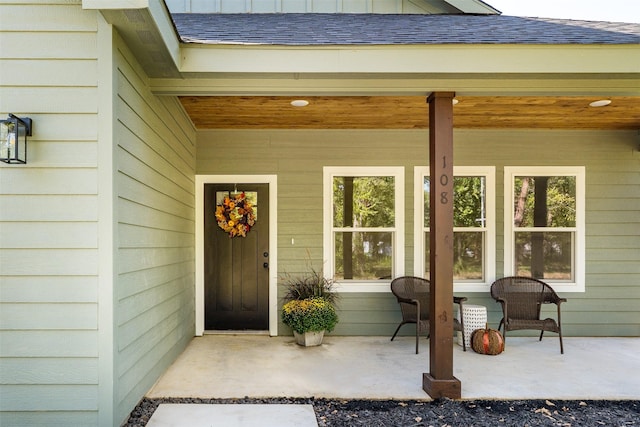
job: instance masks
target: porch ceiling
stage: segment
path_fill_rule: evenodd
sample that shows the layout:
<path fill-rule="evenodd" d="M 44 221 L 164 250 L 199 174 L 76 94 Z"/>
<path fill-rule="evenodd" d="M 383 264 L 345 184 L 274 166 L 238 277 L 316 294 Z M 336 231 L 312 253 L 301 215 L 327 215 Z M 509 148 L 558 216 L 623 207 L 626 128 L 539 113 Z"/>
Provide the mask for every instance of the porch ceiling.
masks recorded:
<path fill-rule="evenodd" d="M 424 96 L 315 96 L 303 97 L 281 96 L 181 96 L 180 101 L 198 129 L 414 129 L 428 128 L 428 107 Z M 454 107 L 454 128 L 526 128 L 631 130 L 640 129 L 640 97 L 607 97 L 612 101 L 610 105 L 598 108 L 590 107 L 588 103 L 602 98 L 579 96 L 461 96 L 456 98 L 459 102 Z M 293 99 L 306 99 L 310 104 L 305 107 L 294 107 L 289 104 Z"/>

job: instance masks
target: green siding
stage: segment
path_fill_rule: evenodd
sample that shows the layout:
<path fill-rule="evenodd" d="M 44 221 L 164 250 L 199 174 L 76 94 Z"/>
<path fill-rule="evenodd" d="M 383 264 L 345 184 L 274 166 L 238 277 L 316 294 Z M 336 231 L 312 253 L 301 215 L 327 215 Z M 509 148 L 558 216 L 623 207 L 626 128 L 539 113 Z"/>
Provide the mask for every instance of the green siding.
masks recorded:
<path fill-rule="evenodd" d="M 195 142 L 195 131 L 176 98 L 157 98 L 148 89 L 146 77 L 129 51 L 118 39 L 115 53 L 117 94 L 115 139 L 117 143 L 115 154 L 116 219 L 117 223 L 116 278 L 114 301 L 115 338 L 114 421 L 118 424 L 124 420 L 136 404 L 186 346 L 194 334 L 194 292 Z"/>
<path fill-rule="evenodd" d="M 74 410 L 72 411 L 56 411 L 54 415 L 50 411 L 34 412 L 36 411 L 26 412 L 4 412 L 2 415 L 3 426 L 11 426 L 48 427 L 84 427 L 98 425 L 97 415 L 96 411 L 84 411 Z"/>
<path fill-rule="evenodd" d="M 111 28 L 101 24 L 98 12 L 83 10 L 79 2 L 29 1 L 19 4 L 0 3 L 3 70 L 0 111 L 30 116 L 34 121 L 34 135 L 29 140 L 29 157 L 27 166 L 0 166 L 0 273 L 0 426 L 88 426 L 102 423 L 119 425 L 138 401 L 194 335 L 194 199 L 195 131 L 176 98 L 160 98 L 151 94 L 146 77 L 133 57 L 116 37 L 112 47 Z M 111 217 L 99 207 L 101 202 L 113 198 L 99 185 L 108 174 L 113 174 L 115 230 L 114 278 L 103 271 L 102 254 L 108 257 L 111 245 L 100 231 Z M 110 105 L 107 97 L 112 95 L 114 114 L 114 170 L 103 169 L 98 154 L 110 151 L 97 142 L 112 143 L 99 131 L 109 129 L 110 114 L 101 110 Z M 110 65 L 109 56 L 113 55 L 115 94 L 101 87 Z M 101 316 L 113 306 L 114 334 Z"/>
<path fill-rule="evenodd" d="M 585 165 L 586 172 L 586 293 L 564 293 L 568 300 L 563 306 L 563 329 L 566 336 L 640 336 L 640 316 L 636 308 L 640 290 L 640 176 L 638 172 L 637 133 L 628 131 L 496 130 L 492 131 L 456 130 L 454 140 L 455 165 L 496 166 L 496 270 L 499 277 L 503 270 L 503 167 L 520 165 L 557 166 Z M 314 266 L 322 266 L 322 166 L 405 166 L 405 201 L 405 272 L 413 272 L 413 167 L 428 165 L 428 131 L 361 130 L 262 130 L 258 131 L 204 130 L 198 133 L 197 174 L 278 174 L 278 252 L 280 273 L 296 274 L 304 271 L 310 257 Z M 343 295 L 339 308 L 341 321 L 333 333 L 340 335 L 391 335 L 400 321 L 399 308 L 390 294 L 370 294 L 348 293 Z M 470 304 L 481 304 L 487 306 L 489 323 L 496 328 L 501 316 L 500 307 L 485 293 L 455 293 L 469 297 Z M 288 329 L 280 324 L 280 333 L 288 333 Z M 412 334 L 411 327 L 407 326 L 403 333 Z"/>
<path fill-rule="evenodd" d="M 97 112 L 97 92 L 96 13 L 83 11 L 79 4 L 69 2 L 23 1 L 18 3 L 1 2 L 0 59 L 3 63 L 0 92 L 0 112 L 32 117 L 34 124 L 33 137 L 29 138 L 28 164 L 21 166 L 0 166 L 0 395 L 0 426 L 84 426 L 97 424 L 98 412 L 98 257 Z"/>

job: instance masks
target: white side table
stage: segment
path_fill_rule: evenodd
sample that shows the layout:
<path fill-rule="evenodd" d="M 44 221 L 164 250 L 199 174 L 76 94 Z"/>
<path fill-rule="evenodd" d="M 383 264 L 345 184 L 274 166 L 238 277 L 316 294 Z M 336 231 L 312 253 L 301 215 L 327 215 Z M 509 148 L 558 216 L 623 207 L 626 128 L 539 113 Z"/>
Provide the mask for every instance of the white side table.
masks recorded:
<path fill-rule="evenodd" d="M 467 347 L 471 347 L 471 335 L 475 330 L 485 328 L 487 321 L 487 310 L 485 306 L 468 304 L 463 304 L 461 314 L 458 310 L 458 320 L 460 320 L 460 316 L 462 315 L 464 326 L 464 339 Z M 460 346 L 462 346 L 463 332 L 457 332 L 457 341 Z"/>

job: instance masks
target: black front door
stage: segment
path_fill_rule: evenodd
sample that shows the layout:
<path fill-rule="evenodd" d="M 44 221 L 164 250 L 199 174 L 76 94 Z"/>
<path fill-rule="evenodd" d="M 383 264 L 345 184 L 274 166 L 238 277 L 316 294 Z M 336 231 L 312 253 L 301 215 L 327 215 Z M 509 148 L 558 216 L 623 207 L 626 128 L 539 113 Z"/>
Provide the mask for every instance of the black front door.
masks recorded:
<path fill-rule="evenodd" d="M 236 186 L 229 184 L 205 184 L 204 189 L 204 258 L 205 326 L 205 330 L 267 330 L 269 326 L 268 316 L 269 280 L 269 215 L 269 184 L 240 184 Z M 244 192 L 248 200 L 252 202 L 256 216 L 255 224 L 245 236 L 232 237 L 219 226 L 215 216 L 216 206 L 222 204 L 225 196 L 232 196 L 238 192 Z"/>

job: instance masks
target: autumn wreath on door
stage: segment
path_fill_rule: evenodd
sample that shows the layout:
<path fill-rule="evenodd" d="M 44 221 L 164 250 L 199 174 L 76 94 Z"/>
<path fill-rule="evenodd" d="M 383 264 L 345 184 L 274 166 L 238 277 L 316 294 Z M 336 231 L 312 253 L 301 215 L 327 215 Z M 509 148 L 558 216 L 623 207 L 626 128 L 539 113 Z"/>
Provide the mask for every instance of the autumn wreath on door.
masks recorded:
<path fill-rule="evenodd" d="M 246 237 L 246 235 L 254 225 L 256 220 L 253 206 L 246 197 L 245 193 L 241 192 L 231 196 L 225 196 L 222 204 L 217 205 L 215 215 L 219 227 L 230 235 L 228 237 L 237 237 L 239 236 Z"/>

